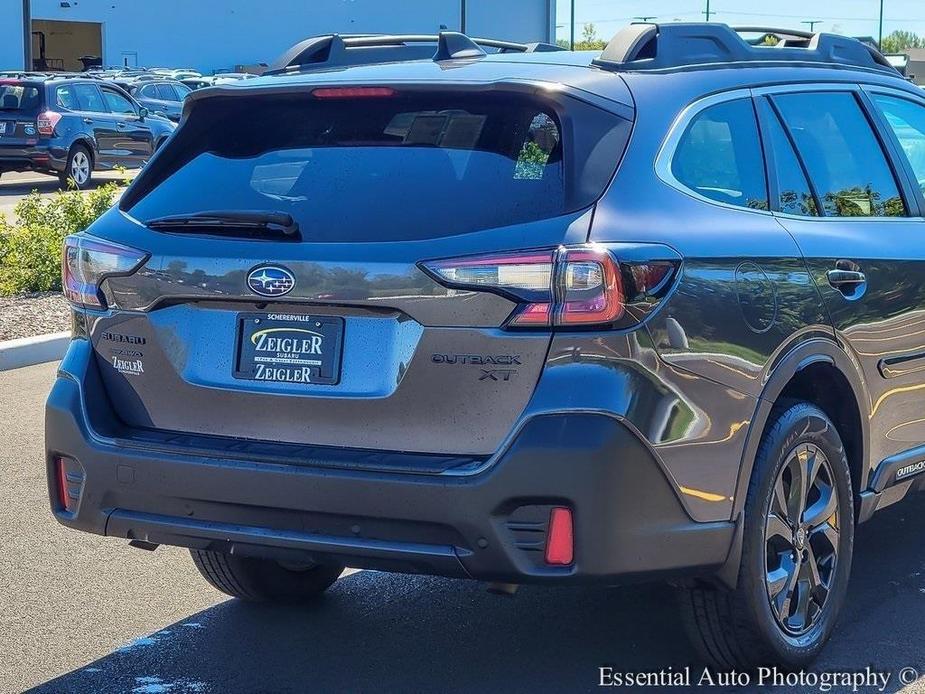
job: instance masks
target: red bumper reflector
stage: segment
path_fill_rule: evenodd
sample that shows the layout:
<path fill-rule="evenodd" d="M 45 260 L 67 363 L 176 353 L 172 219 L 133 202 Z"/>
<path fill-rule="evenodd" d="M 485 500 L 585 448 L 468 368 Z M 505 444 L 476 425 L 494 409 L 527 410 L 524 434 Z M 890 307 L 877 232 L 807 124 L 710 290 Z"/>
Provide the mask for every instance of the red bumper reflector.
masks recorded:
<path fill-rule="evenodd" d="M 62 509 L 68 510 L 69 500 L 66 472 L 65 460 L 61 457 L 55 457 L 55 471 L 57 479 L 57 487 L 58 501 Z"/>
<path fill-rule="evenodd" d="M 573 532 L 573 524 L 571 508 L 558 507 L 551 510 L 545 555 L 546 564 L 557 565 L 568 565 L 572 564 L 574 557 Z"/>

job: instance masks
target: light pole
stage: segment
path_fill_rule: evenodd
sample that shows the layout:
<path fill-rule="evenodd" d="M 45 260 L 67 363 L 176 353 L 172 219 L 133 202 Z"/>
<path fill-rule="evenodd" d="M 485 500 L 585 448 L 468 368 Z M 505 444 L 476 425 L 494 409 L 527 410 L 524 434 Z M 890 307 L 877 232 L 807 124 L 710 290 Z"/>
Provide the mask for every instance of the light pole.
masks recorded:
<path fill-rule="evenodd" d="M 710 0 L 706 0 L 706 8 L 704 13 L 706 21 L 708 22 L 710 21 L 711 13 L 712 15 L 710 8 Z"/>
<path fill-rule="evenodd" d="M 650 21 L 651 20 L 656 18 L 656 16 L 637 16 L 633 18 L 633 20 L 641 22 L 646 23 Z"/>
<path fill-rule="evenodd" d="M 878 41 L 878 49 L 882 51 L 883 30 L 884 10 L 884 0 L 880 0 L 879 28 Z"/>
<path fill-rule="evenodd" d="M 801 22 L 801 23 L 809 25 L 809 29 L 811 33 L 814 33 L 814 26 L 819 23 L 821 23 L 821 20 L 806 20 Z"/>
<path fill-rule="evenodd" d="M 23 54 L 24 68 L 25 72 L 33 70 L 32 59 L 31 4 L 30 0 L 23 0 L 23 7 L 22 11 L 23 17 L 23 44 L 24 50 Z"/>
<path fill-rule="evenodd" d="M 571 0 L 571 10 L 570 33 L 570 50 L 575 51 L 575 0 Z"/>

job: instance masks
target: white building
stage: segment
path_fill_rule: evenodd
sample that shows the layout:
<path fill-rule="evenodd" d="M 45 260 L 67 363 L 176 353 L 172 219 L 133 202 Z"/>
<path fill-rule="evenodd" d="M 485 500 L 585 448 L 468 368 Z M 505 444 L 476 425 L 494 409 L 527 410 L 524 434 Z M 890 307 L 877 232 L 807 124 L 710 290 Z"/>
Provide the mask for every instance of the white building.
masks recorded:
<path fill-rule="evenodd" d="M 54 69 L 81 70 L 80 56 L 100 56 L 104 66 L 122 65 L 188 67 L 207 73 L 271 62 L 291 45 L 311 35 L 330 33 L 436 33 L 441 26 L 469 34 L 524 42 L 553 40 L 555 33 L 555 0 L 30 0 L 0 0 L 0 69 L 26 69 L 24 37 L 31 33 L 32 60 Z M 31 22 L 27 33 L 24 16 L 31 4 Z"/>

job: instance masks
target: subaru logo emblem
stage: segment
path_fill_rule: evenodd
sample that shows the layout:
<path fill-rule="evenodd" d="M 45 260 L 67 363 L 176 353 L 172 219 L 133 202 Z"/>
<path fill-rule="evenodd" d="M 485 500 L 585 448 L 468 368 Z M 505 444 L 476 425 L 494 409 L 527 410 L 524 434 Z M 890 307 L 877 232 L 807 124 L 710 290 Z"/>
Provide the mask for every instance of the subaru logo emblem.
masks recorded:
<path fill-rule="evenodd" d="M 295 285 L 295 278 L 289 270 L 278 266 L 262 266 L 251 270 L 247 277 L 247 284 L 251 291 L 259 295 L 269 297 L 278 297 L 289 293 Z"/>

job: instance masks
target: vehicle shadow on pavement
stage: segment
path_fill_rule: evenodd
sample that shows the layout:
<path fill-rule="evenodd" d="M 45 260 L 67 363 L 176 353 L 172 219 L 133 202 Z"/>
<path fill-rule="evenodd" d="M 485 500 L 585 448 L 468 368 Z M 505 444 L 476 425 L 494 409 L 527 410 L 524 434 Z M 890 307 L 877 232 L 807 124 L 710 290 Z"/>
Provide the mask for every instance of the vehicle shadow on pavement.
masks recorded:
<path fill-rule="evenodd" d="M 39 686 L 34 692 L 134 692 L 145 694 L 192 692 L 468 691 L 589 691 L 597 688 L 600 666 L 609 665 L 620 671 L 644 672 L 691 666 L 695 682 L 702 669 L 684 637 L 670 587 L 634 586 L 620 589 L 524 587 L 512 598 L 490 595 L 473 582 L 366 572 L 346 576 L 313 605 L 299 608 L 253 605 L 231 599 L 140 639 L 88 665 Z M 867 666 L 892 675 L 884 692 L 900 691 L 899 670 L 910 666 L 925 674 L 925 654 L 917 637 L 925 617 L 925 558 L 919 539 L 925 534 L 925 498 L 884 511 L 858 532 L 851 591 L 843 617 L 825 653 L 811 671 L 821 673 L 863 670 Z M 820 691 L 819 686 L 793 687 L 749 686 L 738 691 Z"/>
<path fill-rule="evenodd" d="M 35 191 L 42 194 L 51 194 L 56 192 L 69 190 L 55 177 L 35 175 L 35 178 L 31 178 L 27 181 L 19 181 L 14 179 L 0 178 L 0 203 L 4 202 L 6 198 L 13 200 Z M 93 190 L 109 183 L 125 181 L 127 176 L 106 172 L 95 172 L 94 177 L 84 190 Z M 138 172 L 130 170 L 131 175 Z"/>
<path fill-rule="evenodd" d="M 672 662 L 690 662 L 692 655 L 681 633 L 669 588 L 652 586 L 623 589 L 587 588 L 522 588 L 514 598 L 491 595 L 474 582 L 363 572 L 343 578 L 318 602 L 306 608 L 269 607 L 231 600 L 194 615 L 33 690 L 37 692 L 196 692 L 487 691 L 587 690 L 597 684 L 598 666 L 606 664 L 658 669 Z"/>

